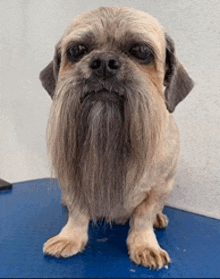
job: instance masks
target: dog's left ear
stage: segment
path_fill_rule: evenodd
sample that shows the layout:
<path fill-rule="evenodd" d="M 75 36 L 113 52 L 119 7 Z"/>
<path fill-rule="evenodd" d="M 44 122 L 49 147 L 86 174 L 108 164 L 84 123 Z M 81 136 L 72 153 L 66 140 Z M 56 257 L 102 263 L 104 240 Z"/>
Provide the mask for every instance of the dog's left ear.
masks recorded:
<path fill-rule="evenodd" d="M 165 93 L 166 105 L 168 110 L 170 113 L 174 112 L 175 108 L 179 102 L 181 102 L 189 93 L 192 89 L 194 85 L 194 84 L 192 80 L 182 65 L 177 59 L 175 55 L 175 49 L 173 40 L 166 34 L 166 64 L 164 82 L 165 88 L 166 86 Z"/>
<path fill-rule="evenodd" d="M 55 49 L 55 54 L 53 59 L 40 73 L 39 77 L 41 81 L 42 85 L 47 92 L 48 92 L 52 99 L 53 99 L 54 94 L 56 86 L 59 70 L 60 66 L 61 56 L 59 46 L 58 48 L 58 44 Z"/>

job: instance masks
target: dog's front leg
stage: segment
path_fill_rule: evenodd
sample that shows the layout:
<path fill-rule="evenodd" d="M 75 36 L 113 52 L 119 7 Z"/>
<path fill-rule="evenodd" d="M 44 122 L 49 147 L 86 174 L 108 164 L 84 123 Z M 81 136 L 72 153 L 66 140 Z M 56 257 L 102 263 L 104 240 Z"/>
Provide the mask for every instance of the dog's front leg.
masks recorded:
<path fill-rule="evenodd" d="M 71 212 L 70 210 L 68 221 L 61 231 L 57 236 L 51 238 L 46 242 L 44 243 L 43 250 L 44 254 L 56 257 L 69 257 L 74 255 L 80 252 L 82 252 L 88 241 L 88 231 L 89 217 L 79 212 Z"/>
<path fill-rule="evenodd" d="M 153 227 L 156 225 L 159 217 L 163 217 L 164 220 L 163 225 L 159 226 L 160 228 L 167 225 L 168 221 L 167 217 L 163 215 L 161 211 L 163 207 L 164 202 L 168 194 L 172 188 L 173 180 L 166 185 L 162 191 L 157 188 L 153 188 L 149 193 L 147 197 L 135 210 L 133 214 L 130 219 L 130 228 L 127 240 L 128 252 L 131 259 L 137 264 L 142 265 L 151 269 L 155 270 L 159 270 L 164 266 L 170 263 L 170 258 L 167 252 L 160 247 L 156 238 Z"/>

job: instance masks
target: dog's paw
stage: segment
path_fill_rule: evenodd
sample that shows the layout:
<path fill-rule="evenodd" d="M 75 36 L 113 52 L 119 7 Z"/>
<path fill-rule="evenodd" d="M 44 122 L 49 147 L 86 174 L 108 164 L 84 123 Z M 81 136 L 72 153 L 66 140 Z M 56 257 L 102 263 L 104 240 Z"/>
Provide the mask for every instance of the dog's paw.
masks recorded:
<path fill-rule="evenodd" d="M 153 228 L 160 229 L 165 228 L 168 224 L 168 218 L 165 214 L 161 213 L 160 213 L 156 215 L 156 218 L 153 225 L 155 227 Z"/>
<path fill-rule="evenodd" d="M 165 266 L 167 266 L 170 262 L 170 258 L 167 252 L 159 247 L 158 248 L 143 246 L 139 247 L 137 247 L 133 249 L 130 249 L 129 252 L 130 259 L 139 265 L 142 265 L 152 270 L 158 270 Z"/>
<path fill-rule="evenodd" d="M 167 266 L 170 262 L 170 258 L 167 252 L 160 247 L 158 243 L 154 232 L 153 229 L 149 229 L 151 230 L 135 231 L 131 231 L 128 236 L 127 241 L 128 252 L 130 259 L 136 263 L 136 264 L 141 265 L 153 270 L 158 270 L 165 266 Z"/>
<path fill-rule="evenodd" d="M 43 253 L 46 255 L 53 256 L 58 258 L 61 257 L 65 258 L 70 257 L 78 253 L 83 251 L 87 243 L 87 240 L 82 241 L 82 240 L 75 238 L 71 238 L 63 237 L 58 235 L 54 237 L 45 242 L 43 246 Z"/>

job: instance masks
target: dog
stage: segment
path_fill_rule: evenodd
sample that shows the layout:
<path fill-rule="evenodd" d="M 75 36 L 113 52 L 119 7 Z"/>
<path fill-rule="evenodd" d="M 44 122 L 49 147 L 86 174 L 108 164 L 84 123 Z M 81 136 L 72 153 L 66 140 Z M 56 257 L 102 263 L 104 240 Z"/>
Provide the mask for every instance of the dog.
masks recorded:
<path fill-rule="evenodd" d="M 173 41 L 160 25 L 157 20 L 145 12 L 137 11 L 124 7 L 101 7 L 78 16 L 69 26 L 55 48 L 54 58 L 39 74 L 43 86 L 52 98 L 52 103 L 48 127 L 48 150 L 54 172 L 58 180 L 69 214 L 68 221 L 59 234 L 46 242 L 43 247 L 44 254 L 59 257 L 69 257 L 83 251 L 88 241 L 88 225 L 90 221 L 102 220 L 124 224 L 129 220 L 130 226 L 127 239 L 128 254 L 135 263 L 157 271 L 170 263 L 170 256 L 159 245 L 154 232 L 154 228 L 165 228 L 168 224 L 168 218 L 162 212 L 165 202 L 173 188 L 179 148 L 179 136 L 173 113 L 178 103 L 186 97 L 193 87 L 193 81 L 177 58 Z"/>

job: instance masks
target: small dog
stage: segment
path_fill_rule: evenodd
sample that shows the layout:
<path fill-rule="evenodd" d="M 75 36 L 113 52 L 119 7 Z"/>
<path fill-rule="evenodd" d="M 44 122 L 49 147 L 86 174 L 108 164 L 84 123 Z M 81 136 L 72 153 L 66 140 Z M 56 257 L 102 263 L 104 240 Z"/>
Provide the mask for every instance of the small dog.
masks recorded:
<path fill-rule="evenodd" d="M 55 48 L 54 60 L 40 73 L 41 83 L 53 99 L 48 127 L 48 147 L 53 169 L 58 179 L 69 214 L 68 222 L 58 235 L 48 240 L 42 249 L 45 254 L 57 257 L 69 257 L 83 251 L 88 241 L 88 225 L 90 220 L 96 221 L 101 219 L 109 222 L 124 223 L 130 219 L 130 228 L 127 239 L 128 252 L 131 260 L 138 264 L 157 270 L 170 263 L 170 258 L 167 252 L 159 246 L 153 229 L 167 227 L 168 219 L 162 212 L 164 204 L 173 187 L 179 147 L 179 135 L 172 113 L 179 102 L 183 100 L 193 87 L 193 83 L 186 71 L 176 57 L 173 42 L 155 19 L 146 13 L 123 7 L 107 7 L 87 12 L 77 17 L 67 29 Z"/>

